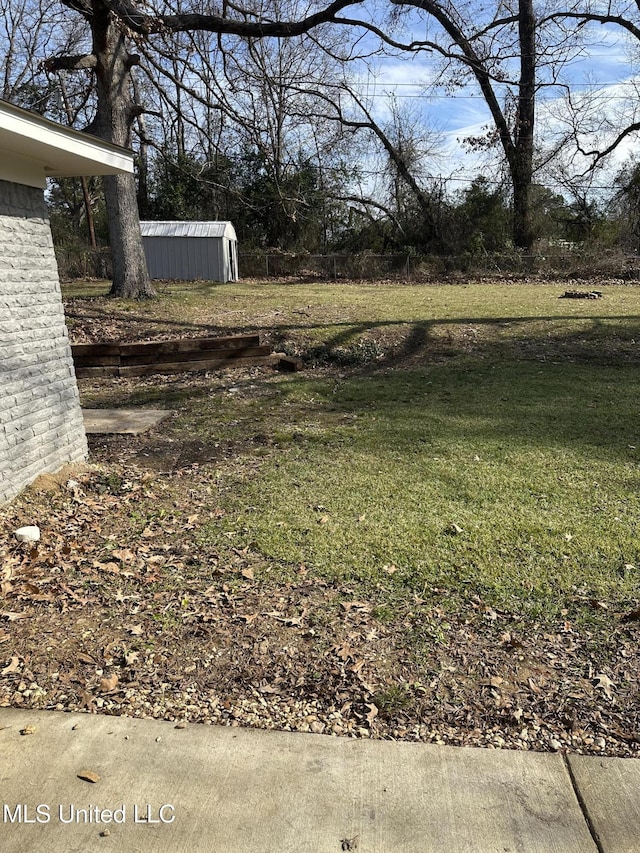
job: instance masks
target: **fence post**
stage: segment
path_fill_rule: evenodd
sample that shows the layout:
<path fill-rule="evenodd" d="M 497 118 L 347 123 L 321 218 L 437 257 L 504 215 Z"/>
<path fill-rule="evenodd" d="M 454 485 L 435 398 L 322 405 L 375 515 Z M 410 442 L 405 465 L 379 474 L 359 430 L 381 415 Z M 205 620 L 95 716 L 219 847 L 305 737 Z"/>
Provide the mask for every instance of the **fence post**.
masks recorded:
<path fill-rule="evenodd" d="M 406 264 L 406 276 L 407 280 L 409 279 L 410 271 L 410 257 L 411 256 L 407 255 Z"/>
<path fill-rule="evenodd" d="M 265 253 L 266 269 L 266 275 L 268 278 L 269 274 L 269 258 L 268 253 Z"/>

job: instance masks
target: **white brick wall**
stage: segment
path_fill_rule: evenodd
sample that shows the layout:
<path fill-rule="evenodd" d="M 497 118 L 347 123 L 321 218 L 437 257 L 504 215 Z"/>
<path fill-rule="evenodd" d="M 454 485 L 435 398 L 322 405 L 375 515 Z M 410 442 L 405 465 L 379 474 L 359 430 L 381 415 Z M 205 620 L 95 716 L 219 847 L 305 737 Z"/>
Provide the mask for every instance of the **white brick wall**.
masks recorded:
<path fill-rule="evenodd" d="M 42 473 L 56 471 L 66 463 L 86 459 L 87 449 L 71 353 L 64 318 L 58 274 L 46 207 L 41 190 L 0 180 L 0 504 L 9 500 Z"/>

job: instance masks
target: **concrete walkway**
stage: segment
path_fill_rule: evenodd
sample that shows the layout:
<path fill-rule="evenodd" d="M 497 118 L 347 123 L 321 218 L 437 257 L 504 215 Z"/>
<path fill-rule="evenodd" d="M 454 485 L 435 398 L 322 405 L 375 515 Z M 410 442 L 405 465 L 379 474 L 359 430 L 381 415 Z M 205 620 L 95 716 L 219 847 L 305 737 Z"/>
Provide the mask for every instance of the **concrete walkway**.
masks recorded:
<path fill-rule="evenodd" d="M 177 728 L 171 723 L 104 716 L 0 709 L 0 849 L 3 853 L 105 851 L 152 853 L 341 853 L 344 849 L 365 853 L 509 853 L 583 853 L 640 851 L 640 761 L 529 753 L 362 740 L 195 725 Z"/>
<path fill-rule="evenodd" d="M 86 434 L 131 434 L 136 435 L 149 430 L 154 427 L 173 413 L 169 410 L 149 409 L 82 409 L 85 430 Z"/>

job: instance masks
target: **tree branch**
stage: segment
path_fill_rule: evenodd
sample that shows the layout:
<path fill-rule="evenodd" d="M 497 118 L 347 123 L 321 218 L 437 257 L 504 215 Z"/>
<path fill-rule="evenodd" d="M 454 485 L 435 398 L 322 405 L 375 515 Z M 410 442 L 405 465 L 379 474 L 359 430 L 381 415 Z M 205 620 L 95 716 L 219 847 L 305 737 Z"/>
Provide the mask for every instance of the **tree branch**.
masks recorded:
<path fill-rule="evenodd" d="M 95 69 L 97 62 L 96 56 L 92 54 L 83 54 L 85 55 L 67 56 L 57 56 L 47 59 L 44 63 L 44 67 L 47 72 L 55 72 L 65 70 L 70 71 L 88 69 Z"/>
<path fill-rule="evenodd" d="M 635 122 L 620 132 L 614 141 L 602 151 L 593 150 L 587 151 L 578 146 L 580 153 L 587 157 L 595 157 L 594 161 L 589 170 L 590 171 L 604 158 L 614 151 L 621 142 L 630 134 L 640 130 L 640 122 Z"/>
<path fill-rule="evenodd" d="M 540 25 L 550 20 L 571 19 L 578 20 L 583 23 L 592 22 L 603 24 L 614 24 L 626 30 L 633 35 L 636 39 L 640 40 L 640 28 L 629 20 L 621 16 L 595 14 L 597 13 L 583 12 L 556 12 L 540 20 Z"/>
<path fill-rule="evenodd" d="M 120 19 L 133 31 L 142 35 L 166 31 L 181 32 L 197 30 L 250 37 L 286 37 L 304 34 L 320 24 L 334 21 L 336 14 L 348 7 L 361 4 L 362 0 L 335 0 L 322 10 L 298 21 L 255 21 L 234 19 L 215 14 L 185 13 L 170 15 L 150 15 L 143 12 L 130 0 L 103 0 L 104 6 Z M 255 15 L 247 10 L 244 15 Z"/>

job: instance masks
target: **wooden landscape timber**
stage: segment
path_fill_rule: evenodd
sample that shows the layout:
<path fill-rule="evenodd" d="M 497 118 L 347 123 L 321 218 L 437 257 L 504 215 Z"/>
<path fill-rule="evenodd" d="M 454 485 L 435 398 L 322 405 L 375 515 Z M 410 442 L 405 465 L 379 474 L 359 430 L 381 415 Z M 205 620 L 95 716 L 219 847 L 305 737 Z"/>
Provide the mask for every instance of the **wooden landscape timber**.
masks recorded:
<path fill-rule="evenodd" d="M 81 378 L 112 376 L 127 377 L 214 369 L 219 367 L 244 366 L 263 364 L 277 364 L 280 356 L 272 354 L 270 346 L 261 345 L 259 334 L 210 338 L 187 338 L 135 343 L 104 342 L 72 345 L 72 351 L 76 375 Z"/>

